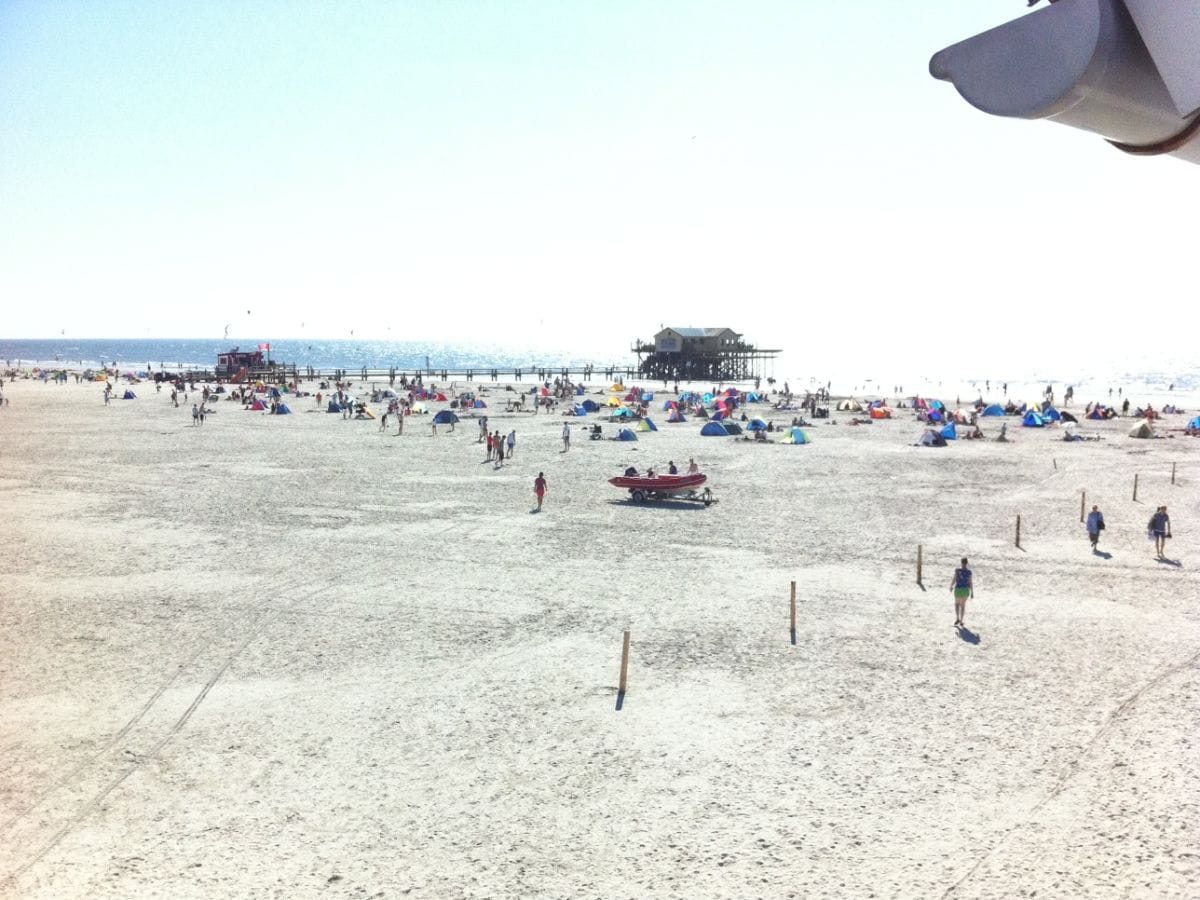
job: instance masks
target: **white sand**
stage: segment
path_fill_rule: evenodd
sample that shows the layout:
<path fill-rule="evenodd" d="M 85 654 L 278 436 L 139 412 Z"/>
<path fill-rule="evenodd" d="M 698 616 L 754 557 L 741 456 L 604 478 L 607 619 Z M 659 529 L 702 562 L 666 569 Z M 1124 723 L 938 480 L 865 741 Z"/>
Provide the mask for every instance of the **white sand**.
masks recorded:
<path fill-rule="evenodd" d="M 921 428 L 909 414 L 870 427 L 815 426 L 812 446 L 761 446 L 699 435 L 700 422 L 666 426 L 633 444 L 586 441 L 577 426 L 569 453 L 559 453 L 562 417 L 492 414 L 493 427 L 518 429 L 517 457 L 500 470 L 485 465 L 474 422 L 432 439 L 426 420 L 410 420 L 401 438 L 295 401 L 293 417 L 262 416 L 225 402 L 202 429 L 148 384 L 106 410 L 96 385 L 56 387 L 26 381 L 5 387 L 0 494 L 5 524 L 0 576 L 0 896 L 25 898 L 228 897 L 1194 897 L 1200 892 L 1199 439 L 1131 441 L 1127 421 L 1085 425 L 1105 441 L 1069 445 L 1008 420 L 1014 443 L 962 442 L 942 450 L 911 447 Z M 712 507 L 633 506 L 605 481 L 624 467 L 682 463 L 699 460 L 721 502 Z M 952 628 L 951 571 L 965 553 L 978 579 L 965 639 Z M 1176 532 L 1166 564 L 1156 562 L 1143 526 L 1156 504 L 1169 503 Z M 1105 559 L 1092 556 L 1079 521 L 1080 489 L 1106 512 Z M 622 629 L 634 632 L 629 694 L 614 708 Z M 800 591 L 798 645 L 788 642 L 788 582 Z M 550 483 L 545 512 L 533 516 L 532 479 L 543 469 Z M 927 591 L 915 584 L 916 544 L 923 543 Z M 1016 515 L 1021 514 L 1024 550 L 1012 546 Z"/>

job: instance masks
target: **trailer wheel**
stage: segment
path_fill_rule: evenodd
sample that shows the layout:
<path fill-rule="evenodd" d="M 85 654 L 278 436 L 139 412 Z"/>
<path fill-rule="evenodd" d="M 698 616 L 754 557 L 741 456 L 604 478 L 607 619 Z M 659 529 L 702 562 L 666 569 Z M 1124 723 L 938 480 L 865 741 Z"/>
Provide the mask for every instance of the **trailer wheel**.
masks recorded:
<path fill-rule="evenodd" d="M 634 490 L 631 494 L 633 502 L 638 503 L 644 503 L 646 499 L 646 494 L 644 490 Z"/>

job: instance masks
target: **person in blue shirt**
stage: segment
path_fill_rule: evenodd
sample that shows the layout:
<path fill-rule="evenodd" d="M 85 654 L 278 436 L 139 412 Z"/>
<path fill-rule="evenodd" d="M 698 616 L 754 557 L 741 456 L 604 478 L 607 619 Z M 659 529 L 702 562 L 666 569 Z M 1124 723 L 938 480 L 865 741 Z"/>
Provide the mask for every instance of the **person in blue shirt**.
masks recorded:
<path fill-rule="evenodd" d="M 1105 530 L 1105 524 L 1103 516 L 1097 505 L 1094 505 L 1086 520 L 1086 528 L 1093 550 L 1096 551 L 1101 530 Z"/>
<path fill-rule="evenodd" d="M 961 561 L 961 566 L 955 570 L 950 587 L 955 599 L 955 611 L 956 619 L 954 625 L 959 626 L 964 626 L 965 607 L 967 599 L 973 599 L 973 578 L 972 573 L 968 566 L 968 560 L 965 556 Z"/>
<path fill-rule="evenodd" d="M 1165 541 L 1171 537 L 1170 521 L 1166 506 L 1159 506 L 1149 523 L 1149 529 L 1151 536 L 1155 539 L 1157 557 L 1163 560 L 1165 551 Z"/>

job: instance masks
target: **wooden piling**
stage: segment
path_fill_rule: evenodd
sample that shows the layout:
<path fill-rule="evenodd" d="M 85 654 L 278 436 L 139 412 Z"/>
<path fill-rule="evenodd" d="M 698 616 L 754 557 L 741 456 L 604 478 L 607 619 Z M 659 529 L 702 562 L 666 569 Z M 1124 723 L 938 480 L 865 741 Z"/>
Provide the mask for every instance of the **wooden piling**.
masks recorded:
<path fill-rule="evenodd" d="M 628 669 L 628 665 L 630 644 L 630 631 L 626 630 L 623 634 L 623 645 L 618 689 L 620 694 L 624 694 L 626 690 Z"/>
<path fill-rule="evenodd" d="M 1080 521 L 1082 524 L 1085 520 L 1086 492 L 1084 490 L 1081 494 L 1080 517 Z"/>
<path fill-rule="evenodd" d="M 918 585 L 923 585 L 923 546 L 919 544 L 918 546 L 917 559 L 917 574 L 916 581 Z"/>
<path fill-rule="evenodd" d="M 1018 514 L 1016 521 L 1015 546 L 1019 548 L 1021 547 L 1021 516 Z"/>
<path fill-rule="evenodd" d="M 1052 458 L 1053 467 L 1057 472 L 1057 468 L 1058 470 L 1056 458 Z"/>
<path fill-rule="evenodd" d="M 1133 494 L 1132 498 L 1135 503 L 1138 498 L 1138 484 L 1139 476 L 1136 472 L 1135 475 L 1133 489 Z"/>
<path fill-rule="evenodd" d="M 1173 461 L 1172 466 L 1171 483 L 1173 486 L 1176 482 L 1176 466 L 1177 464 Z"/>
<path fill-rule="evenodd" d="M 793 645 L 796 640 L 796 583 L 793 579 L 790 586 L 790 635 Z"/>

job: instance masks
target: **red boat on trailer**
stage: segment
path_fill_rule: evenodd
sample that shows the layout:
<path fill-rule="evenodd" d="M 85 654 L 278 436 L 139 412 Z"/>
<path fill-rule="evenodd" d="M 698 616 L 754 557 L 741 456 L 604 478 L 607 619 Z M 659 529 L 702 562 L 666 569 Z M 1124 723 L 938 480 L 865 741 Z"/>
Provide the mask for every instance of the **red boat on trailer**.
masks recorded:
<path fill-rule="evenodd" d="M 699 490 L 708 477 L 701 473 L 684 473 L 686 474 L 644 475 L 624 475 L 609 479 L 609 483 L 616 487 L 627 490 L 632 500 L 638 503 L 654 500 L 672 499 L 698 501 L 707 506 L 716 501 L 709 487 Z"/>

